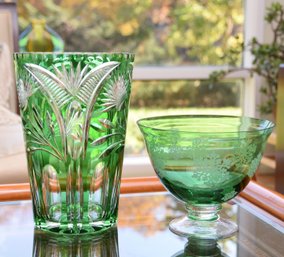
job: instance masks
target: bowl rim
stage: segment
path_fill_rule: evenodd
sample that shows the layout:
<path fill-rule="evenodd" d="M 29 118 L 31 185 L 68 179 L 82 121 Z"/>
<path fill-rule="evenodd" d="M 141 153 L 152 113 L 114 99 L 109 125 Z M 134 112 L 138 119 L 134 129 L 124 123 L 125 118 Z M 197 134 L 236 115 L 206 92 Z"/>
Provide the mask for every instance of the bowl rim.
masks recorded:
<path fill-rule="evenodd" d="M 166 115 L 147 117 L 137 120 L 137 125 L 141 128 L 147 128 L 153 130 L 151 131 L 170 132 L 175 132 L 193 134 L 197 134 L 210 135 L 222 133 L 224 134 L 249 133 L 253 133 L 271 130 L 275 127 L 275 123 L 267 119 L 261 119 L 242 115 L 238 116 L 228 115 L 217 115 L 192 114 L 188 115 L 184 114 L 186 115 Z M 266 122 L 267 126 L 262 128 L 262 127 L 257 128 L 253 130 L 238 130 L 222 132 L 222 131 L 218 132 L 206 131 L 193 131 L 178 129 L 156 128 L 158 127 L 143 124 L 144 121 L 159 120 L 170 119 L 168 118 L 173 118 L 177 119 L 186 118 L 190 119 L 199 118 L 229 118 L 236 119 L 236 118 L 249 120 L 261 122 Z"/>

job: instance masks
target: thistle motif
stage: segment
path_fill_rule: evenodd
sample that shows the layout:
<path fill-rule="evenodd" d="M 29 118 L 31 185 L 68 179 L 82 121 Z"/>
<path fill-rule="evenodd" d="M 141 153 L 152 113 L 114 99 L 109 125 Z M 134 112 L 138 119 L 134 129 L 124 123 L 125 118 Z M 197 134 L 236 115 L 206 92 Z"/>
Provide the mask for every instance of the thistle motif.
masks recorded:
<path fill-rule="evenodd" d="M 105 93 L 102 94 L 106 97 L 101 100 L 104 102 L 103 106 L 108 107 L 103 111 L 107 111 L 112 108 L 115 107 L 118 111 L 122 109 L 121 108 L 126 98 L 127 94 L 126 82 L 123 77 L 119 76 L 114 82 L 110 83 L 107 84 L 107 89 Z"/>
<path fill-rule="evenodd" d="M 23 108 L 21 109 L 26 110 L 27 105 L 28 101 L 28 99 L 33 93 L 32 87 L 30 83 L 26 82 L 26 83 L 21 79 L 20 78 L 17 84 L 18 92 L 18 96 L 20 108 Z"/>

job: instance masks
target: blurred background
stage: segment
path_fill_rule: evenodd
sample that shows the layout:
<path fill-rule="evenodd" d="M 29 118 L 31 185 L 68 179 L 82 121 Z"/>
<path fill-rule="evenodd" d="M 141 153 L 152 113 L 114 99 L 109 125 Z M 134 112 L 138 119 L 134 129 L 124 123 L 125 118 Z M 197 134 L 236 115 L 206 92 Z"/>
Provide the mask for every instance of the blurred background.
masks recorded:
<path fill-rule="evenodd" d="M 242 0 L 148 0 L 143 1 L 135 0 L 124 1 L 120 0 L 103 1 L 95 0 L 76 1 L 72 0 L 48 0 L 44 1 L 28 0 L 26 1 L 18 1 L 18 9 L 20 32 L 30 25 L 32 19 L 44 19 L 48 25 L 62 37 L 65 45 L 64 51 L 83 51 L 92 52 L 117 51 L 132 52 L 136 53 L 135 66 L 142 68 L 142 75 L 133 81 L 126 148 L 126 155 L 134 155 L 145 153 L 144 144 L 136 125 L 136 120 L 141 117 L 167 113 L 171 114 L 202 113 L 208 113 L 241 114 L 241 98 L 243 83 L 242 79 L 235 79 L 213 84 L 206 79 L 194 78 L 194 74 L 190 70 L 186 71 L 189 77 L 176 79 L 176 72 L 180 72 L 179 68 L 185 67 L 229 65 L 238 66 L 242 65 L 242 55 L 239 42 L 243 42 L 244 12 L 244 5 Z M 143 67 L 157 68 L 166 66 L 176 66 L 168 72 L 173 78 L 164 79 L 162 73 L 159 79 L 151 76 Z M 234 50 L 234 55 L 229 58 L 226 56 Z"/>
<path fill-rule="evenodd" d="M 136 54 L 126 141 L 126 151 L 123 172 L 124 176 L 145 176 L 154 174 L 144 147 L 142 136 L 136 124 L 137 120 L 141 117 L 169 114 L 207 114 L 244 115 L 257 117 L 274 118 L 273 116 L 263 116 L 258 109 L 263 97 L 260 91 L 264 81 L 258 76 L 249 74 L 245 69 L 252 67 L 254 57 L 250 51 L 242 48 L 254 37 L 261 42 L 270 42 L 273 38 L 273 30 L 264 18 L 267 9 L 275 1 L 271 0 L 246 1 L 246 0 L 132 0 L 125 1 L 121 0 L 47 0 L 43 1 L 33 0 L 0 0 L 0 47 L 2 41 L 7 42 L 11 52 L 25 49 L 28 37 L 35 21 L 42 23 L 55 41 L 57 51 L 94 52 L 132 52 Z M 6 127 L 7 119 L 2 122 L 5 126 L 0 126 L 3 135 L 0 155 L 1 161 L 0 174 L 5 173 L 4 181 L 12 181 L 17 182 L 19 166 L 24 167 L 23 140 L 18 138 L 21 134 L 20 119 L 10 113 L 0 116 L 16 120 L 18 128 L 8 141 L 7 132 L 12 133 L 12 129 Z M 13 113 L 17 112 L 16 95 L 14 85 L 1 77 L 7 74 L 7 63 L 0 69 L 4 75 L 0 74 L 0 104 Z M 231 69 L 232 67 L 235 71 L 222 80 L 213 82 L 208 78 L 212 72 Z M 269 159 L 261 170 L 262 174 L 274 175 L 275 170 L 275 161 Z M 274 140 L 267 150 L 268 157 L 274 155 Z M 18 161 L 14 161 L 15 153 L 22 152 Z M 7 174 L 14 174 L 11 179 L 7 179 Z M 273 182 L 265 180 L 273 188 Z M 25 170 L 22 168 L 20 173 L 24 174 Z M 10 62 L 10 73 L 13 68 Z M 9 150 L 13 155 L 10 159 Z M 283 6 L 284 0 L 279 1 Z"/>

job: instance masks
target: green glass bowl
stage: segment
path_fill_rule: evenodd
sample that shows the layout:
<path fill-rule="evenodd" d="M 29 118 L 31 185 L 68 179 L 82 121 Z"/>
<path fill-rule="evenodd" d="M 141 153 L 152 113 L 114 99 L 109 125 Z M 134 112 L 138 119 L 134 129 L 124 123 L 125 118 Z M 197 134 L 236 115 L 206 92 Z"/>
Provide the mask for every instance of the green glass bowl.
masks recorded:
<path fill-rule="evenodd" d="M 218 212 L 221 208 L 221 204 L 233 198 L 244 189 L 254 174 L 261 160 L 267 139 L 274 127 L 273 122 L 246 117 L 192 115 L 194 116 L 167 116 L 147 118 L 139 120 L 138 124 L 143 134 L 152 164 L 158 176 L 164 185 L 175 197 L 184 202 L 188 211 L 188 216 L 174 221 L 169 225 L 172 231 L 180 235 L 202 238 L 216 239 L 231 236 L 237 229 L 236 225 L 228 221 L 219 218 Z"/>

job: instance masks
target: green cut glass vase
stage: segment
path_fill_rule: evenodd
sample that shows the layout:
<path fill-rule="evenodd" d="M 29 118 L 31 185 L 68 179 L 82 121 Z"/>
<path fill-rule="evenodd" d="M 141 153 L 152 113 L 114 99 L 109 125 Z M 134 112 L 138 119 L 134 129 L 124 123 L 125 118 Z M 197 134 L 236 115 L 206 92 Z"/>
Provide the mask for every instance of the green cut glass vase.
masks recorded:
<path fill-rule="evenodd" d="M 247 185 L 254 174 L 260 162 L 267 138 L 271 133 L 274 126 L 273 122 L 245 117 L 221 116 L 197 116 L 170 116 L 146 118 L 137 122 L 144 136 L 148 152 L 154 168 L 162 183 L 175 197 L 184 202 L 188 213 L 185 217 L 179 218 L 171 222 L 170 228 L 174 233 L 183 236 L 207 239 L 217 239 L 231 236 L 238 228 L 233 222 L 219 217 L 218 213 L 221 208 L 221 204 L 235 197 Z"/>
<path fill-rule="evenodd" d="M 118 204 L 128 110 L 134 55 L 126 53 L 65 53 L 61 54 L 45 53 L 18 53 L 14 55 L 18 96 L 24 132 L 34 213 L 35 224 L 37 228 L 56 233 L 73 234 L 96 233 L 115 225 L 117 218 Z"/>

